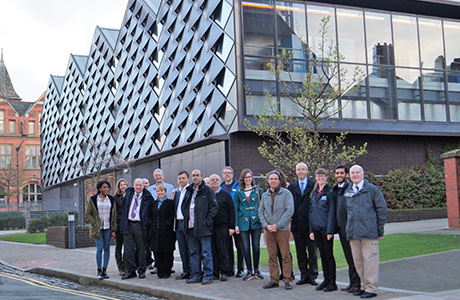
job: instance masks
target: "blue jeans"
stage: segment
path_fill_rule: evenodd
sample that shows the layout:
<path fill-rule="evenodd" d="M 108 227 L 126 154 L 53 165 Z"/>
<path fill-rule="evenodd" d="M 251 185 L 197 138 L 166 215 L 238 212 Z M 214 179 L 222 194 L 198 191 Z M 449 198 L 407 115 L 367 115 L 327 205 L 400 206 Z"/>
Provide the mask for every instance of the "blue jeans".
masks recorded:
<path fill-rule="evenodd" d="M 213 277 L 213 262 L 212 257 L 211 236 L 201 237 L 196 237 L 192 230 L 187 231 L 187 242 L 190 254 L 190 265 L 193 277 L 202 279 L 204 272 L 204 277 L 212 279 Z M 201 260 L 203 260 L 203 268 L 201 268 Z"/>
<path fill-rule="evenodd" d="M 104 250 L 104 262 L 102 266 L 103 268 L 107 268 L 110 256 L 110 248 L 111 230 L 109 229 L 102 229 L 100 230 L 101 236 L 102 237 L 98 239 L 94 239 L 96 243 L 96 256 L 97 268 L 101 270 L 102 258 L 102 253 Z"/>
<path fill-rule="evenodd" d="M 243 253 L 247 268 L 248 272 L 258 271 L 259 267 L 260 253 L 260 240 L 262 229 L 261 228 L 257 229 L 252 229 L 248 231 L 241 231 L 240 234 L 243 244 Z M 252 243 L 253 263 L 252 265 L 250 246 Z M 254 271 L 253 268 L 253 264 L 254 266 Z"/>
<path fill-rule="evenodd" d="M 187 244 L 186 235 L 184 229 L 184 222 L 183 220 L 181 221 L 177 221 L 176 237 L 178 242 L 179 250 L 182 263 L 183 272 L 187 272 L 191 274 L 189 249 Z"/>

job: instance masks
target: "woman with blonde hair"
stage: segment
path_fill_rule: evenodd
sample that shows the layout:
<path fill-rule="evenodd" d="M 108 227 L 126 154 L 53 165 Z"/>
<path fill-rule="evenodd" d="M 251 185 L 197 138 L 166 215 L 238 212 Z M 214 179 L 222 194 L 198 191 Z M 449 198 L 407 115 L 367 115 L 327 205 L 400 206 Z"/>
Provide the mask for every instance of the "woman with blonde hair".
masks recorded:
<path fill-rule="evenodd" d="M 128 181 L 122 178 L 117 181 L 116 186 L 116 192 L 114 198 L 116 203 L 117 211 L 117 228 L 120 228 L 120 224 L 123 207 L 125 200 L 126 189 L 128 188 Z M 118 229 L 116 237 L 115 256 L 118 269 L 121 276 L 125 275 L 125 264 L 123 258 L 122 252 L 123 244 L 123 236 Z"/>

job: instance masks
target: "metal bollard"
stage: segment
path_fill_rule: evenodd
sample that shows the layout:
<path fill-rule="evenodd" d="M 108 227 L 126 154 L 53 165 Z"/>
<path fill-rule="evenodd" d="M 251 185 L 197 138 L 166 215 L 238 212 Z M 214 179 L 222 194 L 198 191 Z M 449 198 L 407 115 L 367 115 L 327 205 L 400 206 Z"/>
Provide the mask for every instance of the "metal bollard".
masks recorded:
<path fill-rule="evenodd" d="M 75 249 L 75 216 L 73 213 L 69 213 L 68 216 L 68 235 L 69 245 L 69 249 Z"/>

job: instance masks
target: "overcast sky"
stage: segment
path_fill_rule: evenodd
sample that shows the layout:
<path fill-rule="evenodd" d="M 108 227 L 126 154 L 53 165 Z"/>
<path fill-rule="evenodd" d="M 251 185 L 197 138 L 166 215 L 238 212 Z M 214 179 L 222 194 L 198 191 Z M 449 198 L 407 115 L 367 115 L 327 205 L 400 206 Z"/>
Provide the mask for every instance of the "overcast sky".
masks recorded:
<path fill-rule="evenodd" d="M 4 60 L 16 91 L 24 101 L 35 101 L 46 90 L 50 74 L 64 76 L 70 53 L 81 55 L 88 55 L 96 26 L 119 29 L 121 25 L 128 0 L 0 0 L 0 48 L 3 48 Z"/>

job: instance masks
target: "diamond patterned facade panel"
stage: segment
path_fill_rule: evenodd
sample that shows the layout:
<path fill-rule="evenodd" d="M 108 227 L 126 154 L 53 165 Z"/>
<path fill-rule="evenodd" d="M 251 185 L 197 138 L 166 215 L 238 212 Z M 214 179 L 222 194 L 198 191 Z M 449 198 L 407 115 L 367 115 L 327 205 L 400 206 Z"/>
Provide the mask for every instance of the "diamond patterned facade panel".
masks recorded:
<path fill-rule="evenodd" d="M 234 26 L 234 11 L 230 0 L 171 0 L 167 1 L 153 0 L 129 0 L 120 30 L 114 30 L 97 27 L 88 57 L 71 55 L 65 77 L 51 76 L 44 108 L 42 132 L 43 146 L 43 186 L 50 186 L 77 178 L 95 169 L 81 169 L 88 165 L 94 155 L 94 144 L 100 153 L 108 153 L 119 157 L 120 161 L 131 161 L 148 157 L 161 152 L 227 133 L 236 117 L 236 68 Z"/>

